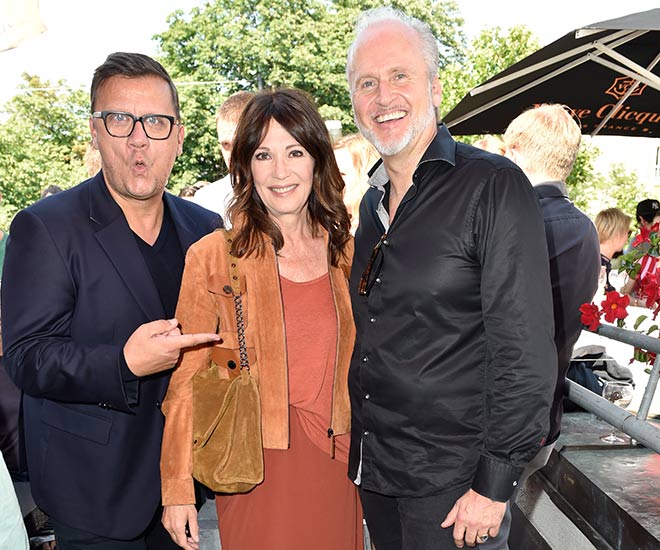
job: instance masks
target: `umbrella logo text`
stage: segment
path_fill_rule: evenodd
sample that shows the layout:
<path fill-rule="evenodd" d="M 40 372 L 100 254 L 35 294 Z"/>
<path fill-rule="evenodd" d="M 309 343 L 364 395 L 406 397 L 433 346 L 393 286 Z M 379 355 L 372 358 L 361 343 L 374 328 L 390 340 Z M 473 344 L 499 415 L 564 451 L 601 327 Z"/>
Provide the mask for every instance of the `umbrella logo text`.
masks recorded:
<path fill-rule="evenodd" d="M 605 93 L 613 96 L 618 100 L 622 98 L 637 81 L 630 77 L 624 76 L 624 77 L 616 77 L 613 83 Z M 630 96 L 641 96 L 647 85 L 639 83 Z"/>

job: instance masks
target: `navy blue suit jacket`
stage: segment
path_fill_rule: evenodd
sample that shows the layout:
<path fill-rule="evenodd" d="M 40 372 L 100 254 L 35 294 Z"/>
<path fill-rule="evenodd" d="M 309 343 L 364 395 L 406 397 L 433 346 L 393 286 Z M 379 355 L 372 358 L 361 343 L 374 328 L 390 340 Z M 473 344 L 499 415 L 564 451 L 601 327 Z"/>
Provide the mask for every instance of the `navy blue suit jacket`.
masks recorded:
<path fill-rule="evenodd" d="M 140 324 L 165 317 L 159 294 L 124 215 L 107 188 L 101 173 L 75 187 L 40 201 L 17 214 L 11 226 L 2 284 L 3 341 L 7 370 L 24 393 L 24 425 L 29 473 L 34 500 L 45 512 L 64 524 L 106 537 L 124 539 L 136 537 L 147 527 L 160 503 L 159 460 L 163 421 L 160 405 L 166 391 L 170 372 L 137 379 L 120 367 L 124 343 Z M 193 242 L 223 224 L 218 215 L 168 193 L 164 195 L 184 253 Z"/>

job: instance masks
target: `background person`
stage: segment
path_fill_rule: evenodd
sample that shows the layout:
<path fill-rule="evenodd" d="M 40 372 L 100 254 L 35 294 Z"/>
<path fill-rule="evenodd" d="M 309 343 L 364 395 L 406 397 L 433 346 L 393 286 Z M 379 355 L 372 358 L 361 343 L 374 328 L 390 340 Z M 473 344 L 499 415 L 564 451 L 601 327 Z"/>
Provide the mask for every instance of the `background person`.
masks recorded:
<path fill-rule="evenodd" d="M 0 510 L 3 510 L 0 514 L 0 548 L 8 550 L 29 550 L 29 545 L 28 538 L 18 501 L 3 456 L 1 449 L 0 451 Z"/>
<path fill-rule="evenodd" d="M 344 200 L 351 218 L 351 233 L 354 235 L 359 223 L 359 206 L 363 196 L 368 188 L 368 171 L 376 162 L 379 158 L 379 154 L 368 140 L 358 133 L 344 136 L 333 143 L 336 161 L 345 183 Z"/>
<path fill-rule="evenodd" d="M 237 199 L 229 209 L 234 231 L 232 253 L 239 258 L 239 273 L 245 280 L 244 308 L 247 312 L 246 341 L 255 357 L 250 371 L 258 380 L 262 411 L 265 481 L 247 494 L 216 496 L 222 550 L 302 549 L 329 550 L 362 550 L 362 516 L 355 487 L 346 476 L 350 411 L 346 380 L 354 334 L 347 280 L 352 251 L 348 214 L 342 200 L 343 182 L 335 162 L 329 135 L 314 105 L 302 91 L 280 90 L 259 93 L 249 102 L 239 122 L 230 165 Z M 210 349 L 187 350 L 172 378 L 163 408 L 166 420 L 161 463 L 165 526 L 177 543 L 185 549 L 198 548 L 199 532 L 194 501 L 192 471 L 192 377 L 201 369 L 208 368 L 213 356 Z M 218 231 L 197 243 L 188 254 L 177 312 L 184 333 L 217 329 L 224 342 L 218 347 L 230 350 L 237 337 L 233 301 L 223 297 L 222 287 L 229 281 L 225 235 Z M 191 538 L 185 535 L 186 521 L 190 526 Z"/>
<path fill-rule="evenodd" d="M 239 119 L 245 107 L 254 94 L 247 91 L 240 91 L 233 94 L 222 103 L 216 115 L 216 128 L 221 151 L 226 167 L 230 170 L 231 153 L 235 137 L 236 129 Z M 231 227 L 227 219 L 227 209 L 233 196 L 230 173 L 222 178 L 198 189 L 193 196 L 192 201 L 208 209 L 218 213 L 222 216 L 227 228 Z"/>
<path fill-rule="evenodd" d="M 4 263 L 4 259 L 8 237 L 8 232 L 0 228 L 0 281 L 2 276 L 2 267 Z M 0 192 L 0 205 L 2 202 L 2 195 Z"/>
<path fill-rule="evenodd" d="M 183 198 L 194 202 L 193 198 L 196 192 L 197 192 L 202 188 L 210 184 L 208 181 L 200 180 L 191 185 L 185 186 L 179 190 L 178 196 Z"/>
<path fill-rule="evenodd" d="M 93 143 L 89 142 L 86 146 L 85 153 L 83 158 L 86 171 L 88 177 L 92 177 L 97 174 L 100 169 L 101 171 L 101 158 L 98 149 L 94 147 Z"/>
<path fill-rule="evenodd" d="M 650 229 L 657 220 L 654 219 L 660 214 L 660 201 L 653 199 L 644 199 L 637 204 L 635 217 L 637 226 L 639 230 L 644 229 Z M 635 239 L 635 235 L 632 235 L 624 248 L 624 253 L 628 253 L 632 248 L 632 243 Z"/>
<path fill-rule="evenodd" d="M 600 249 L 601 263 L 601 274 L 599 278 L 599 285 L 603 293 L 616 290 L 615 286 L 610 280 L 612 266 L 611 262 L 615 254 L 622 251 L 628 239 L 630 228 L 631 217 L 618 208 L 609 208 L 598 212 L 595 218 L 595 225 L 598 235 Z"/>
<path fill-rule="evenodd" d="M 641 268 L 635 277 L 628 277 L 621 290 L 621 294 L 626 294 L 631 296 L 631 305 L 646 307 L 646 299 L 639 296 L 638 291 L 641 281 L 645 278 L 647 274 L 656 274 L 658 267 L 658 261 L 656 257 L 647 256 L 641 260 Z M 636 211 L 636 220 L 640 232 L 645 231 L 650 231 L 656 224 L 660 224 L 660 201 L 653 199 L 644 199 L 637 204 Z M 635 240 L 637 234 L 633 234 L 624 249 L 624 253 L 629 253 L 633 248 L 632 244 Z M 648 243 L 643 242 L 638 246 L 643 249 L 649 247 Z"/>
<path fill-rule="evenodd" d="M 655 219 L 660 213 L 660 201 L 653 199 L 644 199 L 637 204 L 636 209 L 636 220 L 639 228 L 643 227 L 650 228 L 655 223 Z"/>
<path fill-rule="evenodd" d="M 550 430 L 544 446 L 526 468 L 517 488 L 535 471 L 545 466 L 560 432 L 565 381 L 574 346 L 582 331 L 580 306 L 591 301 L 597 289 L 600 266 L 600 252 L 597 232 L 591 220 L 569 200 L 565 182 L 572 170 L 581 143 L 581 129 L 567 108 L 558 104 L 543 104 L 522 113 L 511 122 L 504 133 L 505 154 L 521 168 L 534 187 L 543 215 L 552 289 L 554 321 L 554 341 L 557 352 L 555 371 L 557 375 L 550 417 Z M 507 549 L 511 515 L 509 505 L 499 534 L 481 546 L 488 549 Z M 510 502 L 515 502 L 516 490 Z"/>
<path fill-rule="evenodd" d="M 20 433 L 20 416 L 22 393 L 9 376 L 5 368 L 1 340 L 0 342 L 0 447 L 8 472 L 13 482 L 25 484 L 29 483 L 25 454 L 22 444 Z M 47 516 L 30 501 L 32 497 L 22 492 L 18 492 L 23 497 L 19 503 L 22 509 L 28 509 L 33 508 L 26 517 L 25 522 L 31 547 L 41 550 L 50 550 L 56 547 L 54 533 Z M 53 194 L 62 190 L 56 185 L 47 186 L 42 192 L 41 198 L 46 197 L 49 190 Z M 5 245 L 9 233 L 5 233 L 2 243 L 0 266 L 4 259 Z"/>
<path fill-rule="evenodd" d="M 161 525 L 159 463 L 163 418 L 160 407 L 172 369 L 182 348 L 217 339 L 217 335 L 180 334 L 174 314 L 185 253 L 190 244 L 222 224 L 218 215 L 164 192 L 175 158 L 181 153 L 184 135 L 176 89 L 165 68 L 149 57 L 133 53 L 113 53 L 95 71 L 91 89 L 90 135 L 102 158 L 102 171 L 77 186 L 35 203 L 15 216 L 11 226 L 2 285 L 3 355 L 8 373 L 23 391 L 23 415 L 30 485 L 35 502 L 51 518 L 59 549 L 163 550 L 175 547 Z"/>
<path fill-rule="evenodd" d="M 377 550 L 435 550 L 474 544 L 497 534 L 506 505 L 527 462 L 539 451 L 547 431 L 550 403 L 556 375 L 548 257 L 539 203 L 526 177 L 510 160 L 454 141 L 445 126 L 436 122 L 441 96 L 438 43 L 426 24 L 387 7 L 367 12 L 360 18 L 347 60 L 347 76 L 357 127 L 382 155 L 382 163 L 371 173 L 370 186 L 362 202 L 350 286 L 357 337 L 349 375 L 352 416 L 349 474 L 359 488 L 369 530 Z"/>
<path fill-rule="evenodd" d="M 42 189 L 41 193 L 40 194 L 40 199 L 46 198 L 47 197 L 58 193 L 62 191 L 62 188 L 57 185 L 51 184 Z"/>

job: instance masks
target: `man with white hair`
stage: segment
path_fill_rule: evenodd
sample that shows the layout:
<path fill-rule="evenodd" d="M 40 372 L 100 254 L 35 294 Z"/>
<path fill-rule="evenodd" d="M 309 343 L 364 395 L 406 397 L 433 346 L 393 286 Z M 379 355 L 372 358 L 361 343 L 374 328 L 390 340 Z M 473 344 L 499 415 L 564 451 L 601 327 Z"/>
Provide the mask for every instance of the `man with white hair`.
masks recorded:
<path fill-rule="evenodd" d="M 361 208 L 350 287 L 357 330 L 357 337 L 349 377 L 352 412 L 352 434 L 349 474 L 359 487 L 366 519 L 377 550 L 425 550 L 476 545 L 497 534 L 506 505 L 528 461 L 538 453 L 547 433 L 550 403 L 556 376 L 551 297 L 543 223 L 537 199 L 524 173 L 507 159 L 454 141 L 443 124 L 437 125 L 436 112 L 441 100 L 437 42 L 427 25 L 388 7 L 366 12 L 358 22 L 355 39 L 348 53 L 347 75 L 357 127 L 381 154 L 382 163 L 375 167 Z"/>

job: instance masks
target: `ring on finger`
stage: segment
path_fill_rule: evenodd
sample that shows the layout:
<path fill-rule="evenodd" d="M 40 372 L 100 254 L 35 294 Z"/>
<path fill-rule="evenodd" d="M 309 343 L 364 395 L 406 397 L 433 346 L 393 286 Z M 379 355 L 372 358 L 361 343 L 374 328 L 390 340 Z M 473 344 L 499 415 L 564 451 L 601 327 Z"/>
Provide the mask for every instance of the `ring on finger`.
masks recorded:
<path fill-rule="evenodd" d="M 483 534 L 485 535 L 478 535 L 477 538 L 480 543 L 484 543 L 489 539 L 489 535 L 487 534 Z"/>

